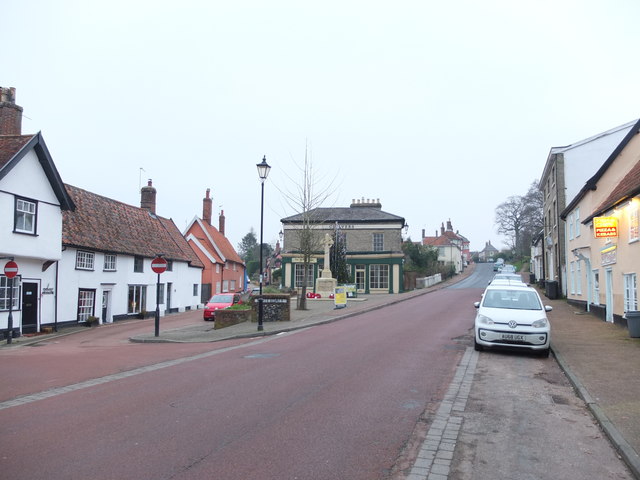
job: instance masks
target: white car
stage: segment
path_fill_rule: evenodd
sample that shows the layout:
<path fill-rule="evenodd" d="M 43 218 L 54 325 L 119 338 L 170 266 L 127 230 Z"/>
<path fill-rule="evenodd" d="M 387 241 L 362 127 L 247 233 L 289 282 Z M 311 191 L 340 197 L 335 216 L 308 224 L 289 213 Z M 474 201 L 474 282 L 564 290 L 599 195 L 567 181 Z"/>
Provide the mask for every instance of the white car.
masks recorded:
<path fill-rule="evenodd" d="M 474 304 L 477 309 L 474 328 L 475 334 L 474 348 L 479 351 L 488 348 L 525 349 L 531 351 L 538 352 L 545 357 L 549 355 L 550 343 L 550 325 L 546 313 L 552 310 L 552 306 L 544 306 L 536 290 L 525 285 L 496 285 L 487 286 L 481 301 Z"/>
<path fill-rule="evenodd" d="M 489 285 L 503 281 L 512 282 L 516 282 L 520 284 L 524 284 L 524 283 L 520 274 L 506 273 L 497 273 L 489 283 Z"/>

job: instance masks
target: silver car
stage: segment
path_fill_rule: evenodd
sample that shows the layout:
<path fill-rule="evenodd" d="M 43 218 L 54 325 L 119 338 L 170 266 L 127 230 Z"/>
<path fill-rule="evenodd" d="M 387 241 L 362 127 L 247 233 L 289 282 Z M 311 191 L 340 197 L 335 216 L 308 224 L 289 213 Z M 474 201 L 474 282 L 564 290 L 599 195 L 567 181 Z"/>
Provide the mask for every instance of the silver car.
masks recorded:
<path fill-rule="evenodd" d="M 514 283 L 509 285 L 491 285 L 486 288 L 481 301 L 474 304 L 477 310 L 474 329 L 475 333 L 474 348 L 479 351 L 488 348 L 525 349 L 531 351 L 538 352 L 543 356 L 548 357 L 550 348 L 550 325 L 546 313 L 552 310 L 552 306 L 544 306 L 536 290 L 525 285 L 518 285 Z"/>

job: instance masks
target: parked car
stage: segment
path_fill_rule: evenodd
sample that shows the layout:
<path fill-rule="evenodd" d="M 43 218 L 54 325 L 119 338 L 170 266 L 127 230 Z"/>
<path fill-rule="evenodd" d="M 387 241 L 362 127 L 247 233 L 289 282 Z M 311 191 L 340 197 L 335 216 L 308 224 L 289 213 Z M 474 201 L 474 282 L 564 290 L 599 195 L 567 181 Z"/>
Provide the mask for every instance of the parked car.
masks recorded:
<path fill-rule="evenodd" d="M 504 264 L 500 270 L 501 273 L 515 273 L 516 271 L 516 270 L 515 266 L 507 264 Z"/>
<path fill-rule="evenodd" d="M 546 313 L 552 310 L 552 306 L 544 306 L 536 290 L 525 285 L 514 284 L 507 285 L 491 285 L 486 288 L 481 301 L 474 304 L 477 310 L 474 328 L 474 346 L 477 351 L 489 348 L 523 349 L 540 353 L 544 357 L 549 356 L 550 340 L 550 325 Z"/>
<path fill-rule="evenodd" d="M 236 293 L 225 293 L 221 294 L 216 294 L 206 303 L 203 313 L 203 317 L 205 321 L 215 321 L 215 311 L 218 310 L 227 308 L 235 304 L 241 304 L 242 302 L 240 294 Z"/>
<path fill-rule="evenodd" d="M 489 285 L 499 282 L 503 281 L 524 283 L 522 279 L 521 275 L 513 273 L 497 273 L 489 283 Z"/>

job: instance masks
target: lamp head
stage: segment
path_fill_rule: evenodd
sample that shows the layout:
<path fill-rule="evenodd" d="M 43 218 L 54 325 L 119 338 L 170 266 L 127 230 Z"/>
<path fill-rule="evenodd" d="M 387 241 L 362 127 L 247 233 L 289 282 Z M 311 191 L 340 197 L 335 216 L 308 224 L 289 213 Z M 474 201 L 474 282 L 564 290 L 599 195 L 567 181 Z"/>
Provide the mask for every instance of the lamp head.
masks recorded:
<path fill-rule="evenodd" d="M 260 180 L 264 183 L 268 175 L 271 168 L 266 161 L 266 154 L 263 158 L 262 162 L 256 165 L 258 172 Z"/>

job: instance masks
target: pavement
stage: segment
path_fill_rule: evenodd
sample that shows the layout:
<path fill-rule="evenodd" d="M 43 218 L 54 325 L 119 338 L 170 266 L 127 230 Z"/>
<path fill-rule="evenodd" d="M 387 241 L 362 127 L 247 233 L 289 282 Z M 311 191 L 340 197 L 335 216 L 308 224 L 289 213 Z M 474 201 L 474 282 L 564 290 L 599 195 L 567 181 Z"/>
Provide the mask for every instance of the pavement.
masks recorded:
<path fill-rule="evenodd" d="M 567 377 L 619 454 L 636 477 L 640 480 L 640 384 L 640 338 L 631 338 L 627 329 L 604 321 L 594 315 L 569 304 L 563 299 L 549 300 L 540 292 L 544 303 L 553 307 L 553 311 L 548 314 L 552 327 L 551 349 L 555 358 Z M 336 309 L 332 300 L 308 300 L 308 310 L 302 311 L 291 308 L 291 320 L 286 322 L 263 322 L 263 331 L 257 331 L 257 324 L 247 322 L 217 330 L 213 329 L 213 323 L 203 322 L 171 329 L 161 329 L 158 338 L 152 333 L 141 334 L 130 338 L 131 342 L 214 342 L 234 338 L 248 338 L 276 334 L 332 322 L 442 289 L 469 276 L 474 270 L 472 264 L 463 274 L 429 288 L 400 294 L 360 296 L 356 299 L 349 299 L 347 308 Z M 12 346 L 27 345 L 48 340 L 53 336 L 67 335 L 80 331 L 86 331 L 86 327 L 62 328 L 58 333 L 30 337 L 24 336 L 13 340 Z"/>

